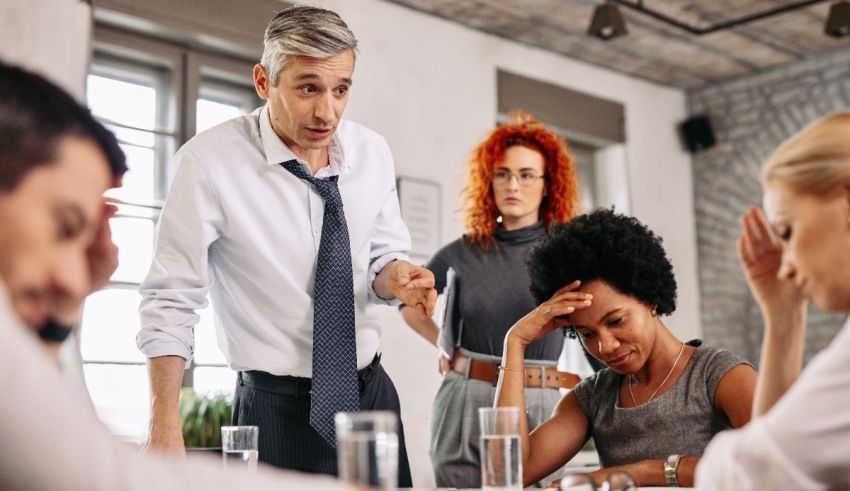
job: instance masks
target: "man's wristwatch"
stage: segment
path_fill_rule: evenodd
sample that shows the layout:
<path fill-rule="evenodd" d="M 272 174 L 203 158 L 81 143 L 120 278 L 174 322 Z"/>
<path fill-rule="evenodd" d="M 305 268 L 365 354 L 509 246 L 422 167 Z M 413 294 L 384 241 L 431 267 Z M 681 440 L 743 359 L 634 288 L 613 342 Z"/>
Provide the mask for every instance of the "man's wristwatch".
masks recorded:
<path fill-rule="evenodd" d="M 664 463 L 664 473 L 667 484 L 670 487 L 678 487 L 679 485 L 677 478 L 677 470 L 680 460 L 681 456 L 678 454 L 669 455 Z"/>

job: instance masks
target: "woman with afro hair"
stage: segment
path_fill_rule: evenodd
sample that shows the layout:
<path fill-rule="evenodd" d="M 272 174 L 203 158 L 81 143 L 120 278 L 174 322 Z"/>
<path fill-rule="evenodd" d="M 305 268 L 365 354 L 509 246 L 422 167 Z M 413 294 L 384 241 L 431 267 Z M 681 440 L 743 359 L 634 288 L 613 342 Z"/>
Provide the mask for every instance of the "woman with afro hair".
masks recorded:
<path fill-rule="evenodd" d="M 535 242 L 547 228 L 569 220 L 576 214 L 579 200 L 578 187 L 573 161 L 564 140 L 527 115 L 515 113 L 513 121 L 497 128 L 472 152 L 464 195 L 465 202 L 464 219 L 466 234 L 438 251 L 426 266 L 435 274 L 437 292 L 443 292 L 449 267 L 455 272 L 453 314 L 455 356 L 450 360 L 441 357 L 441 371 L 446 376 L 434 401 L 430 451 L 437 487 L 480 488 L 478 408 L 493 405 L 504 337 L 511 325 L 537 305 L 529 291 L 525 259 Z M 540 368 L 526 381 L 530 423 L 534 426 L 550 415 L 560 397 L 559 388 L 572 387 L 579 379 L 574 375 L 555 371 L 564 341 L 559 332 L 533 342 L 526 351 L 527 366 Z M 402 315 L 407 323 L 430 342 L 436 345 L 439 330 L 433 321 L 412 308 L 402 306 Z"/>
<path fill-rule="evenodd" d="M 505 339 L 496 405 L 526 407 L 523 389 L 526 371 L 525 353 L 534 342 L 564 328 L 572 337 L 578 337 L 587 351 L 608 367 L 582 381 L 558 403 L 553 416 L 530 434 L 522 417 L 520 434 L 525 485 L 535 482 L 567 463 L 593 436 L 602 468 L 589 475 L 599 486 L 611 472 L 624 471 L 631 475 L 639 486 L 693 486 L 695 466 L 711 438 L 721 430 L 742 427 L 750 419 L 756 376 L 753 366 L 726 350 L 702 346 L 700 341 L 684 342 L 676 338 L 660 318 L 676 310 L 676 283 L 670 263 L 658 237 L 636 219 L 607 210 L 597 210 L 554 228 L 529 256 L 530 288 L 539 306 L 512 326 Z"/>

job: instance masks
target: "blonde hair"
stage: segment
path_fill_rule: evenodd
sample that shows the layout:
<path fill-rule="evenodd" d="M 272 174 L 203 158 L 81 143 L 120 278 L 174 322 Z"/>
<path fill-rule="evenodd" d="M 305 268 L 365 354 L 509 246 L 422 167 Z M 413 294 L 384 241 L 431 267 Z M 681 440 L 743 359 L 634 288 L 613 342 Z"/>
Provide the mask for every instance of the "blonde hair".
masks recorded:
<path fill-rule="evenodd" d="M 833 113 L 815 121 L 787 140 L 768 158 L 762 170 L 762 182 L 765 186 L 771 181 L 781 181 L 796 192 L 811 195 L 825 195 L 844 183 L 850 182 L 850 109 Z"/>

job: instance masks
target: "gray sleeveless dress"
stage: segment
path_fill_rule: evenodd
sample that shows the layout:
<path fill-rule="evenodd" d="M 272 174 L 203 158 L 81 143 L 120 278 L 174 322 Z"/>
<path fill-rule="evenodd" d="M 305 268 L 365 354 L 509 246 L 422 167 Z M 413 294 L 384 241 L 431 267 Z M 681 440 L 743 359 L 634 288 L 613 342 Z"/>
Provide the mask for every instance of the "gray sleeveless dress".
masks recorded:
<path fill-rule="evenodd" d="M 714 408 L 716 388 L 723 376 L 732 368 L 740 364 L 750 364 L 741 358 L 724 349 L 699 346 L 695 351 L 684 372 L 673 387 L 648 403 L 632 408 L 620 408 L 618 399 L 619 389 L 623 376 L 608 368 L 580 382 L 574 389 L 579 406 L 589 420 L 589 434 L 593 436 L 602 467 L 607 467 L 637 462 L 643 460 L 663 460 L 673 453 L 688 456 L 700 456 L 713 436 L 720 431 L 731 428 L 728 419 Z"/>

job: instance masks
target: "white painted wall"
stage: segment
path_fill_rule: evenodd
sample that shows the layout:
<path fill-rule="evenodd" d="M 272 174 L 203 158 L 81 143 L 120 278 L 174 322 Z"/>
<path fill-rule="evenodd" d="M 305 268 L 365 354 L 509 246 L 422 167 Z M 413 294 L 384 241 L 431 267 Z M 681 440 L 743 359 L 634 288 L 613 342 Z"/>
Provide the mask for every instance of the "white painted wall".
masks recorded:
<path fill-rule="evenodd" d="M 78 0 L 2 0 L 0 6 L 0 56 L 5 62 L 23 65 L 42 74 L 67 90 L 81 100 L 84 95 L 84 85 L 90 46 L 90 6 Z"/>
<path fill-rule="evenodd" d="M 631 212 L 662 236 L 674 266 L 679 284 L 679 311 L 667 322 L 677 335 L 689 338 L 700 335 L 690 159 L 678 142 L 674 125 L 686 117 L 685 93 L 648 83 L 485 34 L 405 8 L 376 0 L 320 0 L 313 3 L 339 12 L 360 41 L 360 55 L 347 116 L 380 132 L 388 139 L 395 157 L 398 174 L 440 181 L 443 186 L 443 243 L 460 236 L 459 194 L 463 181 L 464 162 L 471 148 L 492 128 L 497 116 L 495 76 L 498 68 L 620 102 L 625 106 L 627 143 L 609 154 L 610 159 L 624 156 L 628 164 L 628 185 Z M 400 392 L 415 485 L 426 486 L 432 483 L 427 455 L 431 402 L 440 380 L 436 372 L 436 352 L 406 327 L 394 311 L 387 310 L 384 316 L 383 350 L 385 363 Z"/>

